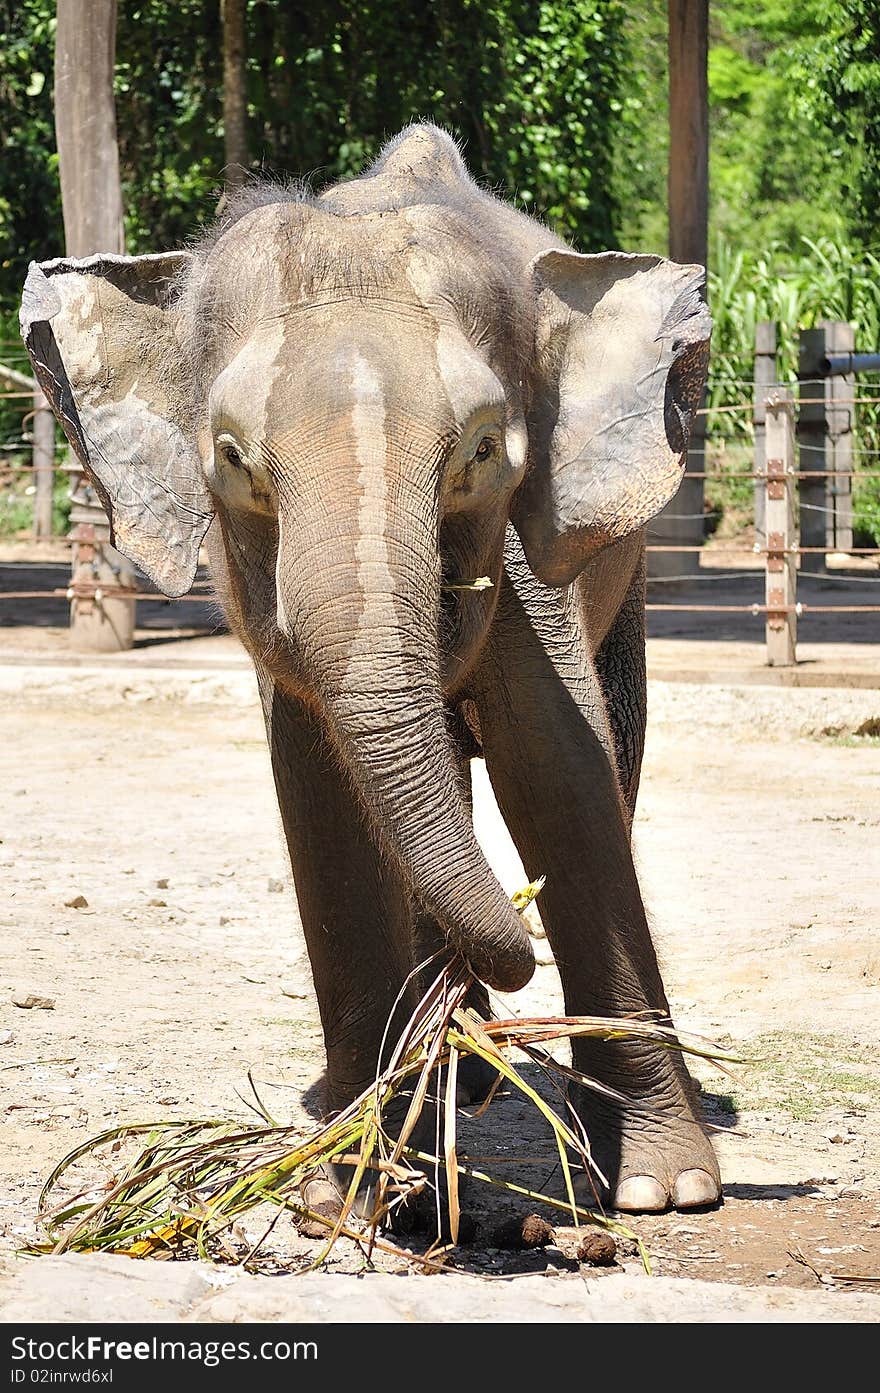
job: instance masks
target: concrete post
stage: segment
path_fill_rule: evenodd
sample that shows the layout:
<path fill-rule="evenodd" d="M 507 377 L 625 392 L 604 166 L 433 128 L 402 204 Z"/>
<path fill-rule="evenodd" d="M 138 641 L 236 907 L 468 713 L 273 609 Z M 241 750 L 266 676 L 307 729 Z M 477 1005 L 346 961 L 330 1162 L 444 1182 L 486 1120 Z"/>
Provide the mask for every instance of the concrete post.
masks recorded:
<path fill-rule="evenodd" d="M 55 423 L 53 413 L 43 392 L 39 388 L 34 391 L 34 409 L 32 433 L 32 462 L 35 489 L 34 502 L 33 535 L 38 539 L 50 538 L 52 533 L 53 495 L 55 454 Z"/>
<path fill-rule="evenodd" d="M 760 476 L 764 474 L 766 460 L 765 437 L 765 401 L 769 389 L 777 380 L 776 348 L 777 344 L 777 325 L 768 321 L 759 321 L 755 327 L 755 343 L 753 409 L 754 439 L 754 471 L 757 476 L 754 485 L 755 542 L 765 546 L 766 529 L 765 522 L 765 481 Z"/>
<path fill-rule="evenodd" d="M 854 408 L 850 403 L 856 390 L 853 373 L 835 376 L 826 374 L 824 361 L 828 354 L 852 351 L 854 346 L 853 325 L 840 321 L 822 321 L 814 329 L 801 331 L 799 338 L 799 377 L 801 384 L 797 430 L 801 475 L 815 473 L 816 479 L 801 478 L 799 491 L 801 546 L 845 551 L 852 546 L 852 482 L 851 478 Z M 804 551 L 800 565 L 804 571 L 825 572 L 825 556 L 816 552 Z"/>

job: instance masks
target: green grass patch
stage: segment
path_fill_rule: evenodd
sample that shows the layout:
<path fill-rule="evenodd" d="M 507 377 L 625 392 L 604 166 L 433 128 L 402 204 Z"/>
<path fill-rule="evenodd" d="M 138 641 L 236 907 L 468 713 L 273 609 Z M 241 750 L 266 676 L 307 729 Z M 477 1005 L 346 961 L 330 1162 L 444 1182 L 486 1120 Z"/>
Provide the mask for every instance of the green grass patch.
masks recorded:
<path fill-rule="evenodd" d="M 819 731 L 813 733 L 811 738 L 828 744 L 850 748 L 880 747 L 880 716 L 867 719 L 854 729 L 841 725 L 826 726 Z"/>
<path fill-rule="evenodd" d="M 842 733 L 834 735 L 823 735 L 819 737 L 823 742 L 835 746 L 849 748 L 875 748 L 880 747 L 880 735 L 860 735 L 856 733 Z"/>
<path fill-rule="evenodd" d="M 756 1037 L 742 1046 L 742 1052 L 749 1062 L 738 1069 L 736 1083 L 728 1095 L 720 1095 L 716 1102 L 722 1109 L 725 1097 L 735 1111 L 784 1113 L 795 1120 L 810 1121 L 830 1109 L 842 1107 L 862 1111 L 880 1104 L 880 1076 L 876 1050 L 838 1037 L 792 1032 L 770 1032 Z"/>

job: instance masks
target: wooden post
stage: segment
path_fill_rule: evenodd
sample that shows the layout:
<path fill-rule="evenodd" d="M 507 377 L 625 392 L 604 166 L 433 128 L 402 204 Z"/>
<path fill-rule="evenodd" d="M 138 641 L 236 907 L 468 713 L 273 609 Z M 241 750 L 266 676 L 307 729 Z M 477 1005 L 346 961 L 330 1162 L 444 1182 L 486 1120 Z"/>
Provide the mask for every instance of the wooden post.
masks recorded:
<path fill-rule="evenodd" d="M 757 476 L 754 483 L 755 540 L 757 545 L 764 546 L 766 536 L 765 513 L 766 482 L 760 477 L 765 471 L 766 458 L 765 439 L 765 400 L 769 389 L 777 382 L 776 350 L 777 340 L 777 325 L 768 321 L 759 321 L 755 327 L 755 344 L 753 404 L 754 442 L 754 471 Z"/>
<path fill-rule="evenodd" d="M 97 252 L 120 253 L 125 249 L 113 86 L 115 60 L 116 0 L 58 0 L 55 60 L 55 121 L 67 255 L 81 257 Z M 72 646 L 93 651 L 116 651 L 134 646 L 135 602 L 131 599 L 77 595 L 77 586 L 93 591 L 97 586 L 134 585 L 134 567 L 109 544 L 109 522 L 94 491 L 82 472 L 71 474 L 72 599 L 70 617 Z"/>
<path fill-rule="evenodd" d="M 797 538 L 795 522 L 795 470 L 793 397 L 789 390 L 776 388 L 766 397 L 766 476 L 765 485 L 766 553 L 766 661 L 769 666 L 787 666 L 796 664 L 797 616 L 796 612 Z"/>
<path fill-rule="evenodd" d="M 223 109 L 225 151 L 225 180 L 228 188 L 234 188 L 240 185 L 246 177 L 249 164 L 247 128 L 246 5 L 246 0 L 222 0 L 224 72 Z"/>
<path fill-rule="evenodd" d="M 708 0 L 668 0 L 669 125 L 668 206 L 670 259 L 680 262 L 707 265 L 708 217 L 708 159 L 709 143 L 707 65 L 708 55 Z M 701 546 L 705 538 L 703 478 L 689 478 L 686 473 L 677 495 L 648 528 L 648 542 Z M 648 553 L 649 575 L 691 574 L 699 571 L 699 551 L 686 552 Z M 705 416 L 696 417 L 688 454 L 687 470 L 702 474 L 705 470 Z"/>
<path fill-rule="evenodd" d="M 668 0 L 669 125 L 670 140 L 668 177 L 669 251 L 671 259 L 685 263 L 707 264 L 708 226 L 708 158 L 709 144 L 707 68 L 708 56 L 708 0 Z"/>
<path fill-rule="evenodd" d="M 42 539 L 52 537 L 55 451 L 55 422 L 53 413 L 43 392 L 38 387 L 34 393 L 34 409 L 32 433 L 32 462 L 35 486 L 33 532 L 35 538 Z"/>
<path fill-rule="evenodd" d="M 799 334 L 799 373 L 802 403 L 799 410 L 797 431 L 802 475 L 816 473 L 816 479 L 801 478 L 799 493 L 801 511 L 800 526 L 802 546 L 847 551 L 852 545 L 852 483 L 853 435 L 854 407 L 849 405 L 855 393 L 854 374 L 835 376 L 826 374 L 824 360 L 829 353 L 851 352 L 855 344 L 852 324 L 841 321 L 821 321 L 815 328 Z M 802 555 L 801 566 L 804 571 L 821 572 L 825 570 L 825 556 L 815 552 Z"/>

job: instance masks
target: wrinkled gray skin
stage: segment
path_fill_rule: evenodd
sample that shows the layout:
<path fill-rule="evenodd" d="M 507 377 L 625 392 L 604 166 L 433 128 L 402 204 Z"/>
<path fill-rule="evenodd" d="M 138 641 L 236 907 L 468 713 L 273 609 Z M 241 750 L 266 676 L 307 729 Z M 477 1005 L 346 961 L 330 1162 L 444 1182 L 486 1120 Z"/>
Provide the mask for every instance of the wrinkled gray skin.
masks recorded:
<path fill-rule="evenodd" d="M 539 907 L 562 976 L 567 1012 L 612 1015 L 668 1008 L 631 858 L 629 830 L 638 785 L 645 721 L 643 525 L 675 492 L 704 375 L 710 321 L 699 296 L 703 269 L 617 253 L 585 257 L 471 183 L 452 140 L 429 125 L 399 135 L 364 176 L 315 196 L 253 189 L 195 251 L 143 258 L 98 257 L 31 267 L 21 319 L 36 370 L 111 515 L 117 544 L 173 595 L 189 589 L 204 533 L 227 617 L 256 663 L 278 795 L 327 1044 L 327 1105 L 344 1106 L 371 1080 L 390 1008 L 413 964 L 443 942 L 459 948 L 485 983 L 508 990 L 524 985 L 535 966 L 528 937 L 475 842 L 469 811 L 468 757 L 482 752 L 500 806 L 530 877 L 547 876 Z M 719 1199 L 719 1174 L 686 1071 L 677 1055 L 638 1044 L 575 1044 L 575 1066 L 628 1095 L 627 1108 L 589 1094 L 576 1099 L 618 1209 L 690 1208 Z M 443 584 L 486 576 L 494 589 L 446 591 Z"/>

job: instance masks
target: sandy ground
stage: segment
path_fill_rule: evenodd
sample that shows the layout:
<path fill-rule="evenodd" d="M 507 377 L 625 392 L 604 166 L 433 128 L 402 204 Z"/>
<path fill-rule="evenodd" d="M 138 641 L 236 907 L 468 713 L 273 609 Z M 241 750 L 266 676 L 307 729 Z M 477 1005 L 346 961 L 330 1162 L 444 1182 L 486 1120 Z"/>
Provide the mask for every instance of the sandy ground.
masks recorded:
<path fill-rule="evenodd" d="M 279 1118 L 303 1117 L 301 1094 L 319 1077 L 322 1060 L 317 1016 L 274 804 L 267 756 L 250 674 L 236 666 L 230 671 L 30 666 L 0 666 L 0 932 L 4 949 L 0 961 L 0 1249 L 10 1255 L 32 1234 L 39 1188 L 54 1163 L 73 1146 L 117 1123 L 161 1117 L 251 1116 L 242 1101 L 249 1068 Z M 701 1067 L 707 1116 L 715 1128 L 725 1181 L 726 1205 L 714 1213 L 636 1219 L 659 1274 L 753 1287 L 802 1289 L 860 1315 L 880 1313 L 870 1286 L 847 1279 L 880 1276 L 880 958 L 877 829 L 880 824 L 880 743 L 852 733 L 880 716 L 880 691 L 799 691 L 654 682 L 643 791 L 635 833 L 638 864 L 677 1020 L 753 1058 L 730 1078 Z M 480 1275 L 526 1270 L 556 1275 L 580 1301 L 571 1230 L 559 1228 L 557 1246 L 523 1260 L 492 1248 L 491 1228 L 514 1202 L 473 1194 L 478 1241 L 462 1253 L 460 1267 Z M 482 1133 L 463 1132 L 463 1149 L 533 1156 L 532 1178 L 552 1184 L 549 1139 L 516 1098 L 494 1103 Z M 511 890 L 523 879 L 477 764 L 479 830 L 491 858 Z M 558 1009 L 558 977 L 549 960 L 513 1005 L 532 1014 Z M 314 1245 L 289 1233 L 276 1249 L 290 1269 L 314 1256 Z M 53 1009 L 16 1007 L 11 998 L 28 993 L 53 999 Z M 341 1244 L 332 1262 L 336 1271 L 357 1271 L 357 1256 Z M 21 1262 L 8 1258 L 0 1299 L 20 1281 Z M 618 1268 L 594 1278 L 600 1284 L 637 1265 L 624 1246 Z M 24 1264 L 32 1288 L 39 1265 Z"/>

